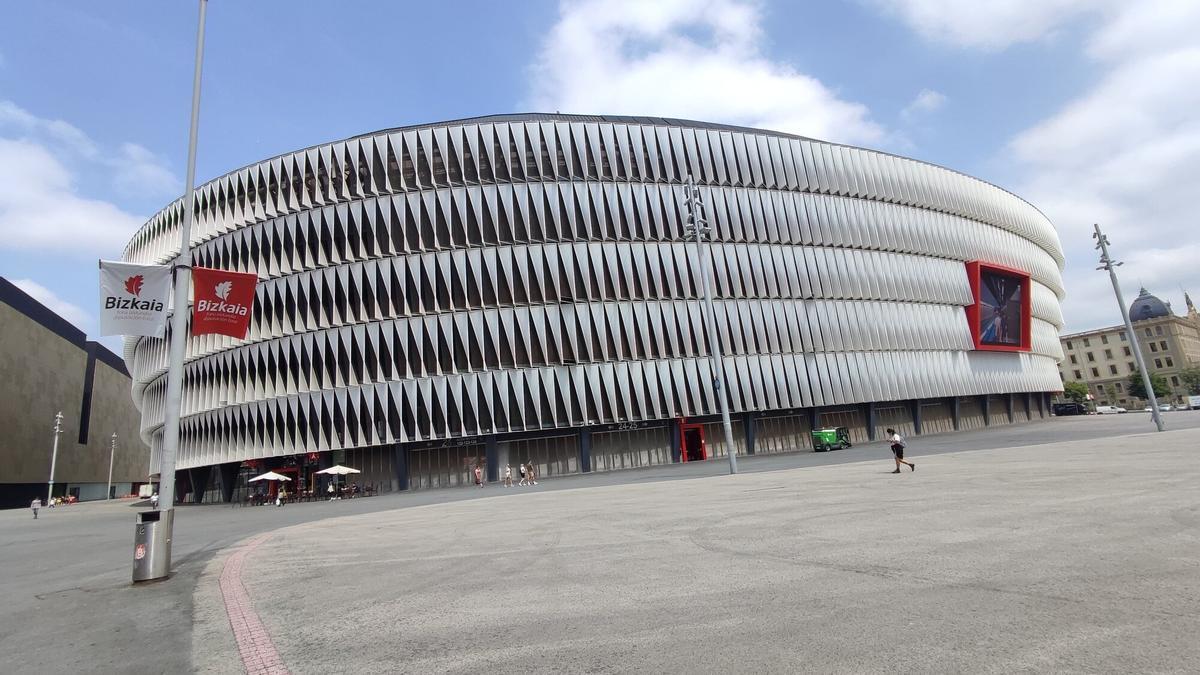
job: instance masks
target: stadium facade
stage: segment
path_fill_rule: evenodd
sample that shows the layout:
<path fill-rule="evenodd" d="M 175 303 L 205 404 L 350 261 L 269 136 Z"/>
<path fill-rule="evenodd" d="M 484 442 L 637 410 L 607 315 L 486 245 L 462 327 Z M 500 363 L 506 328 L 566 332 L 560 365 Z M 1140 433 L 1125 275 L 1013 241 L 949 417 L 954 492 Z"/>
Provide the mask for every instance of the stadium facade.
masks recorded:
<path fill-rule="evenodd" d="M 260 280 L 246 340 L 210 335 L 191 338 L 187 352 L 179 466 L 180 494 L 230 498 L 241 472 L 270 468 L 294 473 L 302 490 L 315 489 L 312 471 L 338 461 L 364 470 L 358 480 L 386 491 L 466 484 L 471 467 L 481 462 L 493 481 L 504 466 L 531 461 L 547 476 L 719 457 L 728 451 L 718 429 L 695 246 L 685 241 L 685 180 L 693 175 L 714 233 L 703 253 L 714 271 L 714 297 L 739 452 L 760 453 L 811 450 L 811 428 L 844 425 L 856 441 L 873 438 L 887 425 L 913 434 L 1020 421 L 1048 415 L 1048 393 L 1062 389 L 1058 373 L 1062 253 L 1054 227 L 1036 208 L 1000 188 L 945 168 L 884 153 L 755 129 L 662 118 L 527 114 L 495 116 L 387 130 L 275 157 L 198 186 L 192 239 L 195 265 L 256 273 Z M 164 340 L 129 337 L 125 349 L 146 442 L 159 451 L 167 359 Z M 167 264 L 177 257 L 181 199 L 151 218 L 125 248 L 127 261 Z"/>

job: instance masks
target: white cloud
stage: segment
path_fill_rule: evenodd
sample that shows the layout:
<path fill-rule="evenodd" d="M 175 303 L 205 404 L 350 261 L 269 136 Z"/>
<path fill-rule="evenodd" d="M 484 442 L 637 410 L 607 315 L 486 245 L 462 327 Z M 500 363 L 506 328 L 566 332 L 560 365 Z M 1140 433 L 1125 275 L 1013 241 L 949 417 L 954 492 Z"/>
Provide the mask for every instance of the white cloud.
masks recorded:
<path fill-rule="evenodd" d="M 52 251 L 58 253 L 88 254 L 94 257 L 117 254 L 144 219 L 125 212 L 109 202 L 85 198 L 77 194 L 71 172 L 45 147 L 31 141 L 0 139 L 0 249 Z"/>
<path fill-rule="evenodd" d="M 127 195 L 177 195 L 183 191 L 182 183 L 165 165 L 165 160 L 144 147 L 134 143 L 123 143 L 114 165 L 113 183 L 118 190 Z"/>
<path fill-rule="evenodd" d="M 0 250 L 50 251 L 99 257 L 117 254 L 144 219 L 108 201 L 85 197 L 78 189 L 78 177 L 92 175 L 109 182 L 118 194 L 146 198 L 178 196 L 181 183 L 166 166 L 164 160 L 142 146 L 126 142 L 111 152 L 105 151 L 83 131 L 63 120 L 41 118 L 8 101 L 0 101 Z"/>
<path fill-rule="evenodd" d="M 1195 186 L 1200 183 L 1200 95 L 1200 4 L 1163 1 L 1134 3 L 1111 15 L 1088 41 L 1088 52 L 1106 71 L 1097 84 L 1049 118 L 1017 135 L 1010 144 L 1011 159 L 1024 179 L 1016 190 L 1038 205 L 1058 227 L 1067 255 L 1065 316 L 1072 330 L 1119 322 L 1107 284 L 1094 282 L 1096 253 L 1092 247 L 1093 223 L 1099 222 L 1112 243 L 1114 256 L 1126 262 L 1118 271 L 1132 297 L 1140 284 L 1165 297 L 1181 285 L 1200 289 L 1200 240 L 1195 213 Z"/>
<path fill-rule="evenodd" d="M 939 92 L 928 89 L 922 89 L 917 95 L 901 112 L 901 118 L 907 120 L 912 120 L 922 115 L 934 112 L 940 109 L 945 103 L 947 99 L 944 95 Z"/>
<path fill-rule="evenodd" d="M 1060 27 L 1082 15 L 1102 10 L 1115 4 L 1115 0 L 988 0 L 981 2 L 969 2 L 962 0 L 868 0 L 873 4 L 898 17 L 927 39 L 957 46 L 996 50 L 1002 49 L 1016 43 L 1027 42 L 1052 37 Z"/>
<path fill-rule="evenodd" d="M 29 279 L 14 279 L 12 283 L 49 309 L 85 332 L 91 324 L 91 316 L 80 307 L 61 298 L 51 290 Z"/>
<path fill-rule="evenodd" d="M 845 142 L 866 143 L 880 141 L 885 136 L 864 105 L 843 100 L 819 81 L 786 64 L 770 60 L 760 51 L 763 17 L 758 5 L 736 0 L 660 0 L 652 3 L 638 0 L 586 0 L 561 4 L 559 19 L 544 42 L 533 70 L 530 103 L 535 110 L 666 116 L 752 126 Z"/>

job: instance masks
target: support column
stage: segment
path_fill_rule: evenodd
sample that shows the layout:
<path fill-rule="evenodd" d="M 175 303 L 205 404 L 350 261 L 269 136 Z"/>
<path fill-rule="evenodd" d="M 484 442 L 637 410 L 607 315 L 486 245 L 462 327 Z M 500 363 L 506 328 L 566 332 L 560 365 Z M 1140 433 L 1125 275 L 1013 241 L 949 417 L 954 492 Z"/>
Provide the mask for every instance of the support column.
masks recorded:
<path fill-rule="evenodd" d="M 680 419 L 675 419 L 668 426 L 668 431 L 672 463 L 679 463 L 681 460 L 681 453 L 680 448 L 681 438 Z"/>
<path fill-rule="evenodd" d="M 487 436 L 485 439 L 485 475 L 484 479 L 488 482 L 497 482 L 499 479 L 499 470 L 498 445 L 495 436 Z"/>
<path fill-rule="evenodd" d="M 226 503 L 232 502 L 235 489 L 236 489 L 236 481 L 240 466 L 239 461 L 220 464 L 218 468 L 221 486 L 222 501 Z"/>
<path fill-rule="evenodd" d="M 1033 415 L 1032 394 L 1027 391 L 1024 395 L 1024 399 L 1025 409 L 1027 421 L 1031 421 L 1033 419 Z"/>
<path fill-rule="evenodd" d="M 953 422 L 953 428 L 956 432 L 960 430 L 960 401 L 959 397 L 955 396 L 951 398 L 951 402 Z"/>
<path fill-rule="evenodd" d="M 590 473 L 592 469 L 591 464 L 592 433 L 590 428 L 580 428 L 578 441 L 580 469 L 582 473 Z"/>
<path fill-rule="evenodd" d="M 808 409 L 809 422 L 810 426 L 810 431 L 818 430 L 819 416 L 819 409 L 815 407 Z"/>
<path fill-rule="evenodd" d="M 1014 403 L 1015 395 L 1011 392 L 1007 394 L 1006 401 L 1007 415 L 1009 424 L 1013 424 L 1015 422 Z"/>
<path fill-rule="evenodd" d="M 756 425 L 756 415 L 752 412 L 745 412 L 743 418 L 745 445 L 746 449 L 745 451 L 747 455 L 755 455 Z"/>
<path fill-rule="evenodd" d="M 986 394 L 979 397 L 982 413 L 984 419 L 985 427 L 991 425 L 990 408 L 990 396 Z"/>
<path fill-rule="evenodd" d="M 399 490 L 409 490 L 409 478 L 408 449 L 403 443 L 396 443 L 393 450 L 394 454 L 394 460 L 393 464 L 396 482 Z"/>
<path fill-rule="evenodd" d="M 211 476 L 211 466 L 203 466 L 195 468 L 189 470 L 190 474 L 190 480 L 192 484 L 192 503 L 198 504 L 202 503 L 207 486 Z"/>
<path fill-rule="evenodd" d="M 916 435 L 920 435 L 923 433 L 922 428 L 922 408 L 920 399 L 915 399 L 910 402 L 914 433 Z"/>
<path fill-rule="evenodd" d="M 876 440 L 876 417 L 875 402 L 862 404 L 866 423 L 866 428 L 868 440 L 872 441 Z"/>

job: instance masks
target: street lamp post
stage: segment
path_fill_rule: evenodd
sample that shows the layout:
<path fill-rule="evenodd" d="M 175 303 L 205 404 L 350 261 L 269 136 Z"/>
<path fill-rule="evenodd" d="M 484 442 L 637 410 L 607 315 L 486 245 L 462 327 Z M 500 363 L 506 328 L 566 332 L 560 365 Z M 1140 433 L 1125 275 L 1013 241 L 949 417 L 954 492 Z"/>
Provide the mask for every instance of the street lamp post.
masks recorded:
<path fill-rule="evenodd" d="M 711 229 L 703 214 L 704 205 L 692 176 L 688 174 L 686 186 L 686 204 L 688 211 L 688 220 L 684 238 L 694 238 L 696 258 L 701 271 L 701 280 L 707 316 L 706 327 L 711 353 L 714 392 L 719 403 L 725 436 L 730 474 L 738 474 L 736 452 L 728 407 L 723 356 L 720 344 L 709 278 L 709 261 L 701 242 L 710 234 Z"/>
<path fill-rule="evenodd" d="M 106 499 L 112 499 L 112 479 L 113 467 L 117 438 L 117 434 L 114 432 L 111 437 L 110 456 L 110 464 L 108 474 L 108 483 L 106 495 Z"/>
<path fill-rule="evenodd" d="M 1102 232 L 1098 224 L 1095 224 L 1093 237 L 1097 242 L 1095 248 L 1101 251 L 1100 264 L 1096 270 L 1106 270 L 1109 274 L 1131 345 L 1131 348 L 1145 388 L 1150 405 L 1154 422 L 1159 432 L 1166 430 L 1158 407 L 1157 398 L 1153 390 L 1151 378 L 1145 364 L 1144 360 L 1115 271 L 1116 267 L 1124 263 L 1112 260 L 1108 248 L 1109 242 L 1107 238 Z"/>
<path fill-rule="evenodd" d="M 63 415 L 60 411 L 56 413 L 55 422 L 53 429 L 54 434 L 51 465 L 48 486 L 48 498 L 47 505 L 53 498 L 53 491 L 59 436 L 62 430 L 62 423 Z"/>

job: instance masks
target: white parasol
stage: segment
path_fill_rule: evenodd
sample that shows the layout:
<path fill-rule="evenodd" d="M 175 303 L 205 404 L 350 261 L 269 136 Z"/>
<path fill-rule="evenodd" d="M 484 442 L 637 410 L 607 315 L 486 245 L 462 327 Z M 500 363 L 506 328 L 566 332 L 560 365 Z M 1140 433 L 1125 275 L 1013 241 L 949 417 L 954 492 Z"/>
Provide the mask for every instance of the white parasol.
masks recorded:
<path fill-rule="evenodd" d="M 360 470 L 340 465 L 337 465 L 314 472 L 318 474 L 339 475 L 357 474 L 362 472 Z"/>
<path fill-rule="evenodd" d="M 291 478 L 271 471 L 263 474 L 249 479 L 249 482 L 254 482 L 263 480 L 276 481 L 291 481 Z"/>

